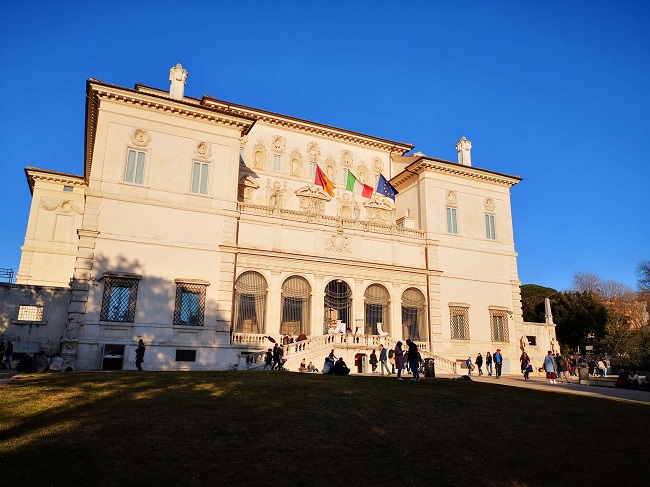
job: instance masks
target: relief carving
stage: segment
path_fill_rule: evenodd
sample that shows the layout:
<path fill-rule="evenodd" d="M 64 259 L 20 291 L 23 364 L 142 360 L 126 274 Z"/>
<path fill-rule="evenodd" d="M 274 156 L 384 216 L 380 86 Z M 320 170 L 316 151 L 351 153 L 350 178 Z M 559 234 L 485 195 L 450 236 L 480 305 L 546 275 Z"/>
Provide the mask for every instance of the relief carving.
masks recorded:
<path fill-rule="evenodd" d="M 245 135 L 240 138 L 240 149 L 244 149 L 247 144 L 249 139 L 248 136 L 249 135 Z"/>
<path fill-rule="evenodd" d="M 310 160 L 313 161 L 317 162 L 319 161 L 321 152 L 320 147 L 317 143 L 313 142 L 310 142 L 307 146 L 307 153 L 309 157 Z"/>
<path fill-rule="evenodd" d="M 495 210 L 495 204 L 493 199 L 489 197 L 485 200 L 484 206 L 487 211 L 492 212 Z"/>
<path fill-rule="evenodd" d="M 298 198 L 300 209 L 309 215 L 315 216 L 322 215 L 324 211 L 324 205 L 331 200 L 331 197 L 318 186 L 305 186 L 295 191 L 295 193 Z"/>
<path fill-rule="evenodd" d="M 365 162 L 362 161 L 358 167 L 357 170 L 356 178 L 364 184 L 367 184 L 368 176 L 368 169 L 366 166 Z"/>
<path fill-rule="evenodd" d="M 372 161 L 371 166 L 374 172 L 378 174 L 382 173 L 384 168 L 384 164 L 379 157 L 375 157 Z"/>
<path fill-rule="evenodd" d="M 447 206 L 454 207 L 458 206 L 457 205 L 457 196 L 455 192 L 453 191 L 448 191 L 446 197 L 446 202 Z"/>
<path fill-rule="evenodd" d="M 211 149 L 211 145 L 206 142 L 199 142 L 196 147 L 195 150 L 195 155 L 200 159 L 209 160 L 212 154 Z"/>
<path fill-rule="evenodd" d="M 68 200 L 60 200 L 52 198 L 41 198 L 40 207 L 48 211 L 54 211 L 58 210 L 64 213 L 74 212 L 80 215 L 83 215 L 83 210 L 76 205 L 72 202 Z"/>
<path fill-rule="evenodd" d="M 244 175 L 239 178 L 238 187 L 238 201 L 249 204 L 252 202 L 253 191 L 260 187 L 253 179 L 250 175 Z"/>
<path fill-rule="evenodd" d="M 336 163 L 332 155 L 328 156 L 325 162 L 325 172 L 327 176 L 332 182 L 336 181 Z"/>
<path fill-rule="evenodd" d="M 275 181 L 271 186 L 270 180 L 267 179 L 267 184 L 268 206 L 275 210 L 273 211 L 282 209 L 284 205 L 284 196 L 286 192 L 286 181 L 284 184 L 284 189 L 280 183 L 281 182 Z"/>
<path fill-rule="evenodd" d="M 339 192 L 337 199 L 339 208 L 339 217 L 345 219 L 358 219 L 358 212 L 356 218 L 355 215 L 355 206 L 358 211 L 359 209 L 358 204 L 356 203 L 354 194 L 351 194 L 347 192 Z"/>
<path fill-rule="evenodd" d="M 380 196 L 382 195 L 375 194 L 371 200 L 363 204 L 366 210 L 366 215 L 369 222 L 378 223 L 386 225 L 394 225 L 395 206 L 391 199 Z"/>
<path fill-rule="evenodd" d="M 351 169 L 353 166 L 353 156 L 351 151 L 347 150 L 343 150 L 341 153 L 341 163 L 343 168 L 346 169 Z"/>
<path fill-rule="evenodd" d="M 150 135 L 146 130 L 138 128 L 133 131 L 131 135 L 131 140 L 133 144 L 139 147 L 146 147 L 149 143 L 151 139 Z"/>
<path fill-rule="evenodd" d="M 272 138 L 271 147 L 273 152 L 278 153 L 283 153 L 285 150 L 285 138 L 281 136 L 275 135 Z"/>
<path fill-rule="evenodd" d="M 345 253 L 348 254 L 352 254 L 352 242 L 350 238 L 343 233 L 343 229 L 339 229 L 336 233 L 328 236 L 325 250 L 329 252 L 333 252 L 341 254 Z"/>

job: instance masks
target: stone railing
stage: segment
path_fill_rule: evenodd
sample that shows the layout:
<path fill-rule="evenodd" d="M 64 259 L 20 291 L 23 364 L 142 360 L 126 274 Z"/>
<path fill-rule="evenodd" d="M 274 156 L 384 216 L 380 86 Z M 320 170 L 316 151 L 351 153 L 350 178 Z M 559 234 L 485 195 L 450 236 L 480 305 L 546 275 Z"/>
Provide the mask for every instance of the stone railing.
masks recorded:
<path fill-rule="evenodd" d="M 301 222 L 312 223 L 316 223 L 329 226 L 375 233 L 394 235 L 418 239 L 425 239 L 425 232 L 421 230 L 405 228 L 400 226 L 392 225 L 388 225 L 367 221 L 347 219 L 326 215 L 319 215 L 311 213 L 285 209 L 278 209 L 267 206 L 238 203 L 236 208 L 242 213 L 259 216 L 272 217 Z"/>

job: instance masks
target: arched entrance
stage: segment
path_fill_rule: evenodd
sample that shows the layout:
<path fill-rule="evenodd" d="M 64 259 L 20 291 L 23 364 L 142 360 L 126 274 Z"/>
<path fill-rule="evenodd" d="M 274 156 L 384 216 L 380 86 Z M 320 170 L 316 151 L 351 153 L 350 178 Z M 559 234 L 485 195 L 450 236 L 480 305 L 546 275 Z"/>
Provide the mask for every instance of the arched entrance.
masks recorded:
<path fill-rule="evenodd" d="M 339 279 L 330 281 L 327 285 L 325 290 L 324 305 L 324 317 L 323 334 L 327 334 L 329 329 L 336 326 L 338 320 L 346 324 L 347 327 L 351 327 L 351 323 L 352 291 L 347 283 Z"/>
<path fill-rule="evenodd" d="M 260 273 L 249 271 L 240 275 L 237 279 L 235 285 L 234 313 L 233 320 L 235 333 L 245 333 L 262 334 L 266 332 L 265 322 L 267 290 L 268 288 L 266 280 Z"/>
<path fill-rule="evenodd" d="M 305 278 L 298 276 L 292 276 L 285 280 L 282 286 L 281 303 L 281 322 L 280 333 L 284 335 L 297 335 L 310 333 L 311 295 L 311 287 L 309 283 Z"/>
<path fill-rule="evenodd" d="M 363 353 L 357 353 L 355 356 L 354 363 L 356 372 L 361 374 L 362 373 L 366 372 L 367 362 L 367 355 Z"/>
<path fill-rule="evenodd" d="M 366 334 L 377 335 L 384 333 L 390 333 L 390 296 L 387 289 L 383 286 L 378 284 L 372 284 L 366 290 L 364 295 L 365 305 L 365 322 Z M 381 323 L 381 331 L 378 326 L 377 323 Z"/>
<path fill-rule="evenodd" d="M 409 338 L 416 341 L 423 341 L 427 339 L 425 320 L 425 298 L 422 292 L 415 288 L 407 288 L 402 295 L 402 335 L 404 339 Z"/>

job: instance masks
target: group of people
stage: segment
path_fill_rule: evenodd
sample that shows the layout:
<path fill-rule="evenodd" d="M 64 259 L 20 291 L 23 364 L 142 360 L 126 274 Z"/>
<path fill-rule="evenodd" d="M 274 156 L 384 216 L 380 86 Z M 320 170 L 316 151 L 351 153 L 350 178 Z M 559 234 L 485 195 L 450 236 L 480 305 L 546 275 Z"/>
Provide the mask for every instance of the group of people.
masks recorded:
<path fill-rule="evenodd" d="M 310 360 L 309 364 L 306 364 L 306 360 L 307 359 L 303 358 L 300 364 L 298 371 L 301 372 L 318 372 L 318 369 L 314 366 L 312 362 Z"/>
<path fill-rule="evenodd" d="M 43 372 L 50 371 L 57 372 L 62 370 L 63 360 L 60 353 L 56 353 L 50 357 L 47 357 L 44 351 L 40 351 L 36 356 L 29 352 L 24 354 L 21 358 L 16 368 L 16 372 L 23 373 Z"/>
<path fill-rule="evenodd" d="M 502 374 L 503 357 L 500 349 L 496 349 L 496 351 L 493 355 L 488 351 L 485 357 L 485 365 L 488 376 L 493 376 L 493 364 L 494 366 L 495 378 L 500 378 Z M 479 352 L 473 363 L 470 355 L 466 361 L 465 364 L 468 370 L 468 375 L 472 376 L 473 370 L 477 368 L 479 376 L 484 375 L 482 368 L 484 364 L 484 359 L 480 352 Z"/>
<path fill-rule="evenodd" d="M 333 348 L 330 353 L 324 360 L 324 364 L 322 368 L 322 374 L 331 375 L 343 376 L 347 376 L 350 372 L 350 370 L 347 366 L 342 357 L 337 358 L 334 354 Z"/>
<path fill-rule="evenodd" d="M 377 373 L 377 366 L 380 365 L 380 372 L 383 376 L 385 371 L 388 376 L 396 373 L 398 380 L 404 380 L 401 372 L 405 369 L 413 375 L 412 381 L 420 381 L 420 365 L 422 362 L 422 358 L 415 343 L 409 339 L 406 340 L 407 350 L 402 349 L 403 343 L 399 340 L 394 349 L 388 350 L 383 345 L 379 344 L 379 358 L 377 358 L 376 349 L 370 355 L 369 362 L 373 373 Z"/>

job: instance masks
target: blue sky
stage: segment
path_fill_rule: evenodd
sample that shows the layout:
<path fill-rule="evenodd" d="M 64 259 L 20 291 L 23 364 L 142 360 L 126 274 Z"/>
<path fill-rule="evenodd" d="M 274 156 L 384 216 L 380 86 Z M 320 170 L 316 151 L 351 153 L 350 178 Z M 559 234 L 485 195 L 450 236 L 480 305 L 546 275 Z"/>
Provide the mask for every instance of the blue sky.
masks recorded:
<path fill-rule="evenodd" d="M 525 178 L 511 192 L 520 281 L 562 289 L 571 288 L 573 274 L 581 270 L 636 287 L 635 266 L 650 257 L 649 190 L 650 173 L 650 1 L 533 1 L 289 2 L 151 1 L 113 2 L 0 2 L 0 94 L 0 146 L 3 151 L 0 170 L 4 199 L 1 209 L 0 267 L 18 268 L 31 200 L 23 169 L 27 165 L 82 175 L 86 79 L 90 77 L 129 88 L 138 83 L 167 89 L 169 68 L 180 62 L 189 72 L 186 95 L 210 96 L 411 144 L 427 155 L 456 161 L 455 143 L 464 135 L 473 142 L 472 165 Z"/>

